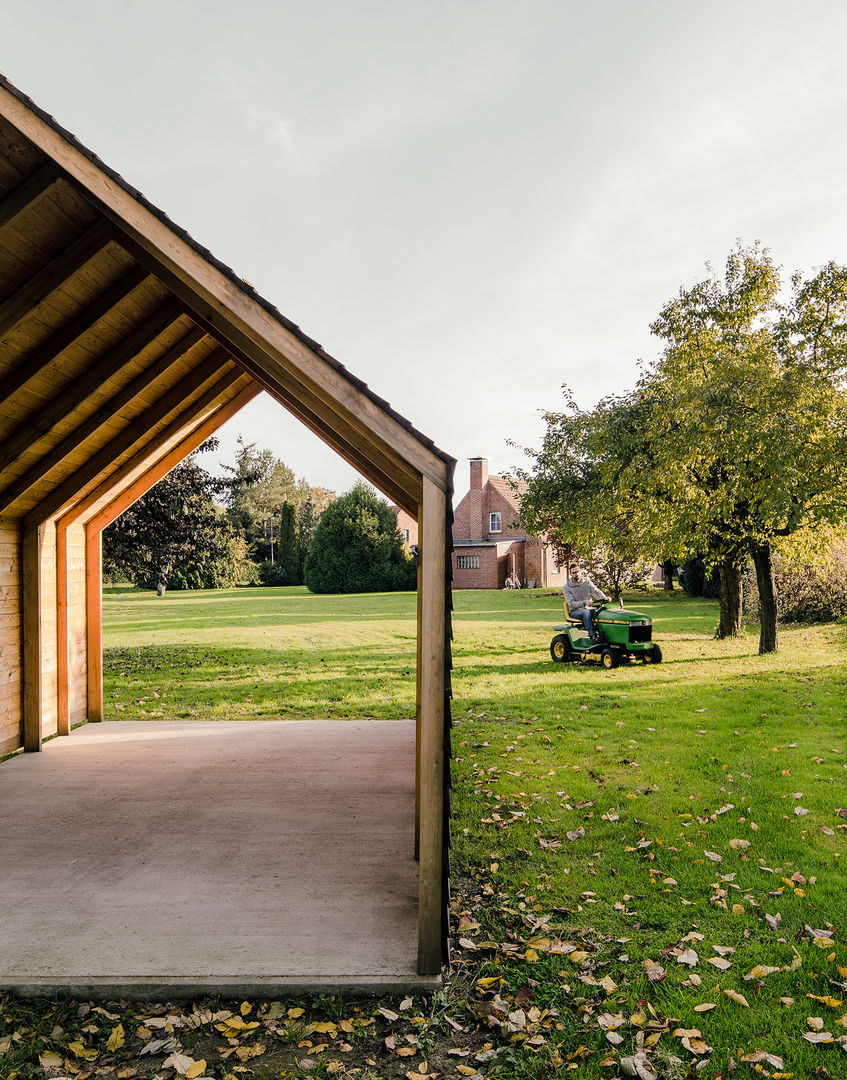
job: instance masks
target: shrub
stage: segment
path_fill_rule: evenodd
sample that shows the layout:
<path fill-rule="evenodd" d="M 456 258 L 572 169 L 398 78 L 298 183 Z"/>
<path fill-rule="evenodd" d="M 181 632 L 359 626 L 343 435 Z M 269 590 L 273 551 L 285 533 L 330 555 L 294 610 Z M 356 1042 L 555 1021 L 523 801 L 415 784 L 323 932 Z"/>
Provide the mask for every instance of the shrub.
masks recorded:
<path fill-rule="evenodd" d="M 280 562 L 263 561 L 258 568 L 258 575 L 259 581 L 262 585 L 272 587 L 296 584 L 296 578 L 292 581 L 292 576 L 289 569 Z"/>
<path fill-rule="evenodd" d="M 774 556 L 774 573 L 776 585 L 778 617 L 787 622 L 812 623 L 832 621 L 847 614 L 847 540 L 841 540 L 830 549 L 826 556 L 813 565 L 789 560 L 778 555 Z M 758 618 L 759 600 L 755 572 L 751 564 L 745 571 L 743 581 L 745 613 Z"/>
<path fill-rule="evenodd" d="M 406 590 L 416 588 L 416 563 L 406 553 L 398 530 L 395 511 L 364 483 L 358 483 L 351 491 L 332 502 L 321 516 L 305 566 L 305 584 L 314 593 L 351 593 Z"/>

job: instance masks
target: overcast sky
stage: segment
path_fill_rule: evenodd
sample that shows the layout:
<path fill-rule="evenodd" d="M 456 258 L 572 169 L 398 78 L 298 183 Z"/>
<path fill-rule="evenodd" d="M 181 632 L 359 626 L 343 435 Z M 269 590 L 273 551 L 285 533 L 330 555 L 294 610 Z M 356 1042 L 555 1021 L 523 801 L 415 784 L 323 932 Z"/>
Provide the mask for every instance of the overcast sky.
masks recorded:
<path fill-rule="evenodd" d="M 458 460 L 456 491 L 466 491 L 469 456 L 487 456 L 495 473 L 522 460 L 505 440 L 536 446 L 542 430 L 538 410 L 559 408 L 565 382 L 583 407 L 634 384 L 637 360 L 658 355 L 648 327 L 666 300 L 704 275 L 707 260 L 719 270 L 736 239 L 767 244 L 787 275 L 833 260 L 847 263 L 847 5 L 837 0 L 691 0 L 426 0 L 153 0 L 131 5 L 114 0 L 0 0 L 0 69 L 8 78 L 444 449 Z M 264 395 L 223 428 L 217 460 L 230 460 L 238 433 L 273 451 L 309 482 L 346 491 L 355 473 Z"/>

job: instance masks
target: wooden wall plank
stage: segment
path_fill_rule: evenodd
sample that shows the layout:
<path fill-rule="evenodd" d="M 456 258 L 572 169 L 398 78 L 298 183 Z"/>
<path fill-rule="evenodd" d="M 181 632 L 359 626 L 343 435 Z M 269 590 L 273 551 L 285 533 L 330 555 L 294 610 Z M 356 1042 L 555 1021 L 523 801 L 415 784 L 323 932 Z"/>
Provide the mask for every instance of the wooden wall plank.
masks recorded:
<path fill-rule="evenodd" d="M 28 751 L 40 751 L 42 747 L 41 724 L 42 715 L 41 596 L 41 528 L 35 527 L 24 532 L 22 543 L 23 613 L 22 660 L 23 664 L 23 737 L 24 749 Z"/>
<path fill-rule="evenodd" d="M 58 179 L 59 171 L 53 162 L 49 162 L 21 183 L 0 202 L 0 229 L 12 221 L 52 187 Z"/>

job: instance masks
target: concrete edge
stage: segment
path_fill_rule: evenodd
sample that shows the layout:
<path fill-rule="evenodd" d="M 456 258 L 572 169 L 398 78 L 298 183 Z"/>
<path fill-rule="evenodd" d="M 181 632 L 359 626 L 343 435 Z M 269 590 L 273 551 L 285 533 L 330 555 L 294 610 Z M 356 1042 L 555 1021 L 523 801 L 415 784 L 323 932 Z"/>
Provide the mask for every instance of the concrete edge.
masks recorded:
<path fill-rule="evenodd" d="M 342 994 L 358 997 L 424 993 L 438 990 L 444 983 L 441 975 L 425 976 L 408 974 L 392 976 L 263 976 L 237 975 L 213 978 L 167 976 L 157 977 L 142 976 L 136 977 L 106 976 L 25 977 L 19 980 L 0 977 L 0 993 L 20 998 L 71 998 L 85 1000 L 111 1000 L 168 1001 L 202 997 L 237 998 L 259 1000 L 270 1000 L 283 997 Z"/>

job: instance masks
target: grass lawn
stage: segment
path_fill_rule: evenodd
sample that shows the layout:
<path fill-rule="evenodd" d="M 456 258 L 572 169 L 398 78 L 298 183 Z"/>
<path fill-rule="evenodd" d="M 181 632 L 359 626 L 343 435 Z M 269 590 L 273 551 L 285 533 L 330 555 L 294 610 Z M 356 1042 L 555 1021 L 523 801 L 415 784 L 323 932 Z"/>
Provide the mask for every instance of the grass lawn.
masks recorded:
<path fill-rule="evenodd" d="M 595 665 L 553 665 L 547 648 L 562 607 L 557 596 L 535 592 L 454 593 L 453 884 L 454 970 L 444 989 L 428 1000 L 362 1002 L 322 999 L 271 1005 L 229 1003 L 164 1009 L 185 1058 L 207 1064 L 192 1076 L 486 1077 L 784 1077 L 847 1076 L 847 744 L 847 626 L 782 629 L 778 655 L 760 658 L 755 627 L 735 642 L 714 641 L 715 603 L 654 593 L 628 597 L 628 605 L 651 614 L 666 662 L 605 671 Z M 298 588 L 169 594 L 110 590 L 104 600 L 107 718 L 406 718 L 414 715 L 415 606 L 412 594 L 317 598 Z M 172 1076 L 162 1054 L 140 1055 L 159 1024 L 150 1008 L 119 1003 L 102 1013 L 76 1003 L 52 1006 L 7 1001 L 0 1011 L 0 1076 Z M 232 1018 L 228 1038 L 206 1045 L 200 1034 L 228 1021 Z M 42 1053 L 57 1054 L 59 1073 L 37 1064 Z M 119 1023 L 126 1045 L 107 1047 Z M 91 1059 L 67 1050 L 72 1036 Z"/>

